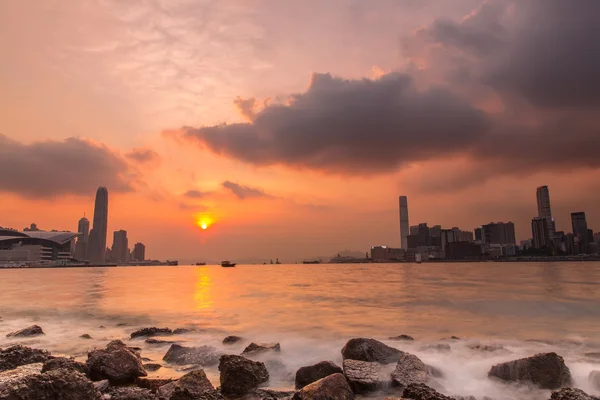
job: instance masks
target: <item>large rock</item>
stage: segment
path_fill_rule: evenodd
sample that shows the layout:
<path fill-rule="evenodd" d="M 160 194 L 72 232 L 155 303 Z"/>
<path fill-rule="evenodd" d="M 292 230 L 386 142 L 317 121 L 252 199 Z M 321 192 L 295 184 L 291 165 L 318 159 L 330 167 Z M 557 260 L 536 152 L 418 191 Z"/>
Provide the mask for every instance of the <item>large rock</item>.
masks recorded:
<path fill-rule="evenodd" d="M 295 379 L 295 385 L 296 389 L 300 389 L 309 384 L 333 374 L 338 373 L 343 373 L 342 369 L 332 361 L 323 361 L 314 365 L 302 367 L 296 372 Z"/>
<path fill-rule="evenodd" d="M 32 374 L 11 382 L 0 387 L 0 400 L 49 400 L 53 399 L 62 400 L 101 400 L 101 394 L 97 391 L 92 382 L 79 372 L 71 370 L 58 369 L 41 374 Z"/>
<path fill-rule="evenodd" d="M 281 351 L 280 344 L 278 343 L 257 343 L 253 342 L 243 350 L 242 355 L 251 355 L 263 353 L 270 351 L 279 352 Z"/>
<path fill-rule="evenodd" d="M 175 341 L 163 340 L 161 339 L 149 338 L 144 341 L 147 343 L 153 345 L 168 345 L 176 343 Z"/>
<path fill-rule="evenodd" d="M 62 369 L 73 370 L 81 373 L 89 377 L 90 373 L 88 366 L 84 363 L 76 361 L 69 358 L 59 357 L 57 358 L 51 359 L 45 362 L 42 369 L 42 373 L 58 369 Z"/>
<path fill-rule="evenodd" d="M 222 343 L 225 345 L 228 345 L 236 343 L 242 340 L 243 340 L 243 338 L 238 336 L 232 335 L 231 335 L 224 338 Z"/>
<path fill-rule="evenodd" d="M 293 391 L 281 391 L 266 389 L 258 389 L 250 394 L 244 397 L 244 400 L 291 400 L 294 393 Z"/>
<path fill-rule="evenodd" d="M 86 363 L 90 370 L 90 375 L 93 380 L 100 380 L 107 379 L 114 384 L 120 384 L 133 383 L 139 377 L 148 376 L 142 364 L 141 359 L 138 354 L 119 341 L 113 341 L 107 345 L 106 350 L 95 350 L 88 353 L 88 358 Z"/>
<path fill-rule="evenodd" d="M 414 339 L 413 337 L 409 335 L 401 334 L 402 335 L 391 337 L 389 337 L 389 340 L 404 341 L 414 341 Z"/>
<path fill-rule="evenodd" d="M 16 368 L 0 372 L 0 389 L 11 382 L 21 379 L 29 375 L 36 374 L 40 374 L 42 369 L 43 365 L 42 363 L 34 363 L 20 366 Z"/>
<path fill-rule="evenodd" d="M 173 333 L 172 329 L 167 328 L 147 327 L 149 328 L 144 328 L 131 333 L 130 337 L 132 339 L 140 337 L 148 337 L 162 335 L 172 335 Z"/>
<path fill-rule="evenodd" d="M 454 400 L 453 398 L 444 395 L 438 392 L 432 388 L 424 384 L 420 383 L 418 384 L 410 384 L 404 389 L 403 394 L 403 398 L 407 399 L 418 400 Z"/>
<path fill-rule="evenodd" d="M 561 387 L 570 385 L 572 381 L 570 370 L 565 364 L 563 358 L 555 353 L 543 353 L 531 357 L 508 362 L 493 366 L 487 375 L 507 381 L 524 381 L 533 383 L 544 389 L 557 389 Z"/>
<path fill-rule="evenodd" d="M 255 389 L 260 385 L 268 381 L 269 375 L 266 367 L 262 362 L 252 361 L 241 356 L 231 355 L 225 355 L 220 358 L 219 366 L 221 389 L 222 393 L 226 395 L 244 395 Z"/>
<path fill-rule="evenodd" d="M 51 358 L 50 353 L 44 350 L 36 349 L 20 345 L 15 345 L 0 351 L 0 371 L 10 370 L 22 365 L 37 363 L 42 363 Z"/>
<path fill-rule="evenodd" d="M 108 391 L 106 397 L 103 399 L 116 400 L 158 400 L 157 396 L 147 389 L 136 387 L 126 386 L 128 387 L 111 387 Z"/>
<path fill-rule="evenodd" d="M 145 363 L 143 365 L 146 371 L 151 371 L 153 372 L 158 370 L 163 367 L 161 366 L 163 365 L 156 363 Z"/>
<path fill-rule="evenodd" d="M 10 333 L 5 336 L 9 337 L 34 337 L 39 335 L 43 335 L 44 333 L 41 327 L 37 325 L 33 325 L 31 326 L 15 332 Z"/>
<path fill-rule="evenodd" d="M 411 384 L 427 383 L 432 368 L 425 364 L 416 356 L 408 353 L 404 353 L 398 362 L 394 371 L 391 376 L 392 376 L 393 385 L 395 386 L 404 388 Z"/>
<path fill-rule="evenodd" d="M 355 338 L 349 340 L 343 348 L 342 353 L 344 359 L 349 359 L 369 362 L 390 363 L 397 362 L 403 353 L 402 351 L 388 346 L 383 343 L 373 339 L 363 338 Z"/>
<path fill-rule="evenodd" d="M 293 397 L 293 400 L 352 400 L 355 398 L 353 392 L 345 378 L 344 375 L 337 373 L 326 377 L 311 384 L 296 392 Z"/>
<path fill-rule="evenodd" d="M 163 386 L 158 389 L 158 394 L 161 399 L 170 400 L 187 400 L 191 399 L 198 400 L 218 400 L 223 399 L 222 395 L 216 390 L 206 376 L 203 370 L 196 370 L 198 371 L 193 371 L 183 376 L 178 380 Z"/>
<path fill-rule="evenodd" d="M 498 345 L 490 345 L 474 344 L 469 346 L 468 345 L 469 349 L 482 352 L 497 352 L 508 353 L 509 351 L 502 346 Z"/>
<path fill-rule="evenodd" d="M 220 355 L 217 352 L 215 348 L 211 346 L 187 347 L 176 344 L 173 343 L 163 358 L 163 360 L 169 363 L 179 365 L 187 365 L 192 364 L 204 366 L 213 366 L 218 364 Z"/>
<path fill-rule="evenodd" d="M 564 388 L 556 391 L 551 394 L 551 400 L 598 400 L 598 397 L 591 396 L 579 389 L 571 388 Z"/>
<path fill-rule="evenodd" d="M 391 367 L 375 362 L 369 362 L 347 359 L 343 361 L 343 371 L 350 386 L 355 394 L 364 394 L 387 389 L 391 387 L 392 382 L 391 375 Z"/>
<path fill-rule="evenodd" d="M 599 391 L 600 391 L 600 371 L 591 371 L 588 377 L 588 380 L 593 388 Z"/>
<path fill-rule="evenodd" d="M 136 384 L 138 387 L 151 390 L 154 393 L 161 387 L 177 380 L 173 378 L 148 377 L 141 377 L 136 379 Z"/>

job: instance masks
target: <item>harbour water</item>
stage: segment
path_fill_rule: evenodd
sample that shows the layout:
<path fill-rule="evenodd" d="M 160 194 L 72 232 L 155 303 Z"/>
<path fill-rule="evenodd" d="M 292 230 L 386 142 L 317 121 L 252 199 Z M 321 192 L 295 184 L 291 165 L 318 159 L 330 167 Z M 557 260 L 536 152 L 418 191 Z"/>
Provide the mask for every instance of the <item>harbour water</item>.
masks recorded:
<path fill-rule="evenodd" d="M 370 337 L 415 354 L 444 373 L 438 387 L 444 394 L 495 398 L 549 398 L 549 391 L 498 383 L 486 377 L 491 365 L 541 352 L 555 351 L 564 357 L 574 377 L 576 386 L 591 394 L 599 394 L 586 380 L 591 370 L 600 370 L 600 360 L 589 353 L 600 353 L 600 262 L 570 263 L 473 263 L 324 265 L 268 265 L 222 268 L 217 266 L 135 267 L 0 270 L 0 348 L 17 342 L 84 359 L 88 350 L 105 345 L 111 339 L 121 339 L 142 349 L 142 355 L 159 362 L 168 348 L 128 339 L 130 333 L 139 328 L 150 326 L 195 329 L 176 339 L 187 345 L 211 345 L 224 352 L 239 354 L 250 341 L 281 343 L 282 350 L 272 371 L 271 388 L 291 388 L 296 368 L 329 359 L 341 365 L 341 347 L 351 337 Z M 42 326 L 47 335 L 25 340 L 7 339 L 6 334 L 34 323 Z M 452 347 L 449 353 L 425 348 L 451 336 L 459 336 L 463 341 L 443 341 Z M 505 352 L 484 352 L 470 348 L 477 343 L 504 346 Z M 232 333 L 247 340 L 232 347 L 223 347 L 221 340 Z M 182 375 L 177 369 L 165 367 L 152 374 L 163 376 Z M 393 342 L 387 337 L 408 334 L 417 339 L 412 342 Z M 206 369 L 207 375 L 218 386 L 218 372 L 215 367 Z M 84 332 L 92 335 L 92 340 L 79 339 Z"/>

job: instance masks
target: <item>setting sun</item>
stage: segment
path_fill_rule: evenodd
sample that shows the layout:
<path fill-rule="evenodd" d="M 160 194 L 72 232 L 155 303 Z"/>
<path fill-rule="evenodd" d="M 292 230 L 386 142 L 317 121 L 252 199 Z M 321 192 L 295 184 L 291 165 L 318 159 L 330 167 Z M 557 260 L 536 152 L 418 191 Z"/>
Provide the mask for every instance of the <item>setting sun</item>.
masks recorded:
<path fill-rule="evenodd" d="M 214 222 L 212 217 L 203 214 L 201 215 L 197 215 L 196 218 L 196 225 L 203 230 L 205 230 L 209 228 L 213 223 Z"/>
<path fill-rule="evenodd" d="M 207 229 L 208 226 L 206 222 L 201 222 L 200 226 L 203 230 Z"/>

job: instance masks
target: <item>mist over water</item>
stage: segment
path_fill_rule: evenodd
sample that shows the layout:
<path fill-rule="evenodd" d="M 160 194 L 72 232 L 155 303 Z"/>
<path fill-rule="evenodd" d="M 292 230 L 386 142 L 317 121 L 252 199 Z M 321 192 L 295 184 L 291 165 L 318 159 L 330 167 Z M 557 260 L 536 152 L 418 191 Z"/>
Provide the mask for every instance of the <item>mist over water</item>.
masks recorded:
<path fill-rule="evenodd" d="M 87 351 L 95 347 L 104 347 L 109 340 L 121 339 L 130 345 L 142 347 L 142 356 L 159 363 L 170 345 L 149 345 L 142 339 L 129 340 L 130 332 L 146 326 L 193 328 L 195 332 L 168 338 L 189 346 L 210 345 L 224 352 L 239 354 L 250 341 L 281 343 L 282 353 L 262 356 L 270 368 L 270 387 L 293 388 L 295 371 L 300 367 L 329 359 L 341 365 L 341 348 L 351 337 L 371 337 L 419 356 L 424 362 L 441 370 L 445 376 L 431 384 L 443 394 L 507 399 L 548 399 L 551 392 L 527 387 L 503 384 L 487 378 L 487 373 L 493 364 L 554 350 L 564 358 L 574 377 L 576 386 L 591 394 L 599 394 L 587 381 L 591 370 L 600 370 L 600 359 L 585 354 L 600 351 L 600 263 L 453 263 L 444 264 L 300 265 L 246 266 L 225 269 L 215 266 L 0 270 L 0 348 L 18 342 L 85 360 Z M 23 340 L 6 339 L 6 334 L 34 323 L 43 326 L 46 336 Z M 504 351 L 491 352 L 471 349 L 474 344 L 503 345 Z M 226 347 L 221 344 L 223 338 L 231 334 L 242 336 L 245 342 Z M 174 368 L 163 368 L 150 375 L 177 376 L 185 373 Z M 452 347 L 448 354 L 424 347 L 445 342 Z M 408 334 L 418 339 L 413 342 L 390 341 L 387 337 Z M 204 369 L 214 384 L 218 385 L 217 366 Z M 439 340 L 458 335 L 462 341 Z M 92 340 L 78 338 L 83 333 L 91 334 Z"/>

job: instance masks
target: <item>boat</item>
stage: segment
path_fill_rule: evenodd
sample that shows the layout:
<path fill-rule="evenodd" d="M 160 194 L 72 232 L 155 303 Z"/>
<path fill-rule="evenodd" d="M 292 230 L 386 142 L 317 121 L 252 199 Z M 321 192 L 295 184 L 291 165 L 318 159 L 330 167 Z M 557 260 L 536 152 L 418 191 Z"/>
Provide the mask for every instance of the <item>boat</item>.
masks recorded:
<path fill-rule="evenodd" d="M 233 263 L 229 261 L 222 261 L 221 264 L 222 267 L 235 267 L 236 265 L 236 263 Z"/>
<path fill-rule="evenodd" d="M 319 264 L 322 262 L 319 260 L 305 260 L 301 263 L 306 264 Z"/>
<path fill-rule="evenodd" d="M 199 262 L 194 265 L 198 266 L 204 266 L 207 264 L 204 262 Z"/>

